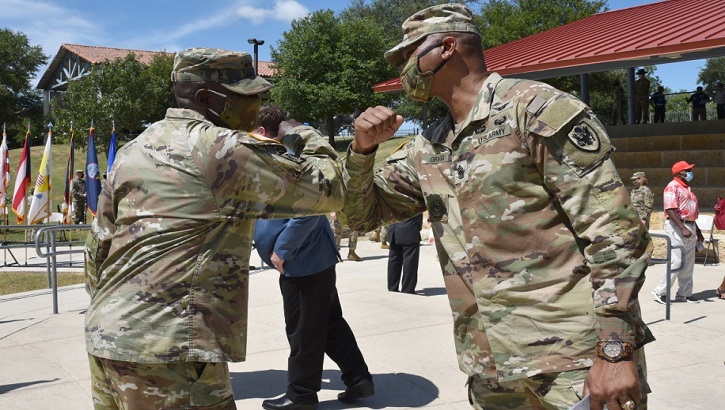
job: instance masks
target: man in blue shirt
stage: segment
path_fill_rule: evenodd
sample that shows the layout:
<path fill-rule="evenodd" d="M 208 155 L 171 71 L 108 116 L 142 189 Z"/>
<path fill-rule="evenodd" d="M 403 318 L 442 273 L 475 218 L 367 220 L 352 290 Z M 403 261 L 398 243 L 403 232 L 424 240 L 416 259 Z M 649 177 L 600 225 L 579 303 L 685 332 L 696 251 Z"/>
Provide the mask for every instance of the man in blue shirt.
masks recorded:
<path fill-rule="evenodd" d="M 264 262 L 274 267 L 280 272 L 279 283 L 282 295 L 287 337 L 290 345 L 290 355 L 288 361 L 288 386 L 285 394 L 277 399 L 264 400 L 262 405 L 264 409 L 315 410 L 318 402 L 317 393 L 320 389 L 325 353 L 339 366 L 347 390 L 338 395 L 338 401 L 351 402 L 375 394 L 371 375 L 356 342 L 353 332 L 343 317 L 338 294 L 335 286 L 336 276 L 335 266 L 340 259 L 331 227 L 326 217 L 322 215 L 287 219 L 261 220 L 256 221 L 254 239 L 257 251 Z M 265 106 L 260 111 L 256 133 L 276 139 L 279 124 L 284 120 L 284 113 L 277 107 Z"/>
<path fill-rule="evenodd" d="M 654 123 L 665 123 L 666 102 L 666 98 L 664 94 L 664 87 L 659 86 L 656 92 L 651 95 L 650 99 L 650 103 L 654 109 Z"/>
<path fill-rule="evenodd" d="M 693 121 L 703 120 L 707 120 L 706 109 L 706 103 L 710 101 L 710 97 L 703 91 L 703 87 L 698 86 L 695 93 L 694 93 L 689 97 L 687 98 L 687 102 L 692 104 L 692 111 Z"/>

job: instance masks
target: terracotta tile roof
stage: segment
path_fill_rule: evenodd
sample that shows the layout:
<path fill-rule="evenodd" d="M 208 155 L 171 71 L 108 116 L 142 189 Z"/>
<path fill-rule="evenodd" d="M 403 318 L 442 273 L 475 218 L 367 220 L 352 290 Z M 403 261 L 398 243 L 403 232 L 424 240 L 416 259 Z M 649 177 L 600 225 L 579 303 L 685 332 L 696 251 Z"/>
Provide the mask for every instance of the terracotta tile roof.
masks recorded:
<path fill-rule="evenodd" d="M 41 78 L 36 88 L 41 89 L 49 89 L 53 80 L 53 75 L 60 69 L 66 60 L 66 56 L 71 53 L 77 56 L 93 65 L 99 64 L 119 58 L 123 58 L 133 52 L 140 63 L 149 64 L 155 56 L 162 53 L 173 55 L 172 53 L 153 51 L 126 49 L 70 44 L 62 44 L 58 52 L 51 62 Z M 269 78 L 275 76 L 275 70 L 270 62 L 263 61 L 259 61 L 259 74 L 264 77 Z"/>
<path fill-rule="evenodd" d="M 62 47 L 93 64 L 98 64 L 120 58 L 126 57 L 129 53 L 133 52 L 140 63 L 149 64 L 156 55 L 161 54 L 169 54 L 173 55 L 173 53 L 128 49 L 123 49 L 108 47 L 103 47 L 69 44 L 63 44 Z"/>
<path fill-rule="evenodd" d="M 266 78 L 270 78 L 274 76 L 275 76 L 276 72 L 272 63 L 271 62 L 263 61 L 258 61 L 259 66 L 258 69 L 258 75 Z"/>
<path fill-rule="evenodd" d="M 705 58 L 725 55 L 725 0 L 667 0 L 650 4 L 601 13 L 528 37 L 483 51 L 488 69 L 505 76 L 515 75 L 521 77 L 538 79 L 592 72 Z M 399 79 L 379 83 L 374 86 L 376 92 L 398 90 L 402 89 Z"/>

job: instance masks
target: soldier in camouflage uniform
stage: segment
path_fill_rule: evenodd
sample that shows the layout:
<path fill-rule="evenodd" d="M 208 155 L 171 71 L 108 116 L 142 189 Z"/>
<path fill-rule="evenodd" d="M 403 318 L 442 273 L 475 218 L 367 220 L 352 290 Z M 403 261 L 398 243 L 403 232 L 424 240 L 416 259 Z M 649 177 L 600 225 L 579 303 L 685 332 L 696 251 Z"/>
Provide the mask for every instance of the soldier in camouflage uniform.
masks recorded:
<path fill-rule="evenodd" d="M 385 54 L 387 61 L 402 68 L 401 79 L 408 95 L 421 102 L 437 96 L 449 107 L 449 114 L 391 155 L 380 172 L 373 172 L 377 145 L 391 137 L 404 120 L 386 107 L 369 108 L 355 120 L 355 136 L 342 167 L 347 191 L 343 212 L 351 228 L 364 231 L 428 210 L 454 320 L 454 336 L 460 369 L 469 376 L 469 398 L 474 408 L 485 410 L 527 408 L 568 409 L 589 392 L 592 409 L 646 408 L 647 381 L 643 345 L 654 339 L 641 319 L 638 297 L 652 250 L 651 238 L 638 217 L 609 156 L 613 150 L 605 130 L 589 108 L 578 99 L 541 82 L 503 78 L 486 70 L 480 36 L 469 9 L 461 4 L 442 4 L 418 12 L 403 23 L 404 41 Z"/>
<path fill-rule="evenodd" d="M 329 213 L 343 205 L 343 188 L 335 151 L 316 130 L 293 121 L 280 124 L 282 143 L 242 131 L 254 128 L 260 101 L 259 94 L 270 90 L 271 84 L 255 75 L 251 57 L 246 53 L 196 47 L 176 54 L 171 76 L 178 107 L 168 109 L 165 119 L 155 123 L 116 153 L 115 167 L 100 195 L 97 215 L 86 243 L 86 276 L 91 299 L 85 322 L 86 345 L 91 365 L 93 400 L 96 409 L 138 408 L 175 408 L 235 409 L 227 361 L 245 361 L 247 332 L 249 261 L 255 219 Z M 288 149 L 301 156 L 287 154 Z"/>
<path fill-rule="evenodd" d="M 81 170 L 75 170 L 75 177 L 72 181 L 71 186 L 71 190 L 73 214 L 73 222 L 76 224 L 84 224 L 86 219 L 85 217 L 86 213 L 86 184 L 84 178 L 84 172 Z"/>
<path fill-rule="evenodd" d="M 632 175 L 631 180 L 635 187 L 630 193 L 631 201 L 640 219 L 645 225 L 648 230 L 650 226 L 650 219 L 654 201 L 654 195 L 650 188 L 647 185 L 647 180 L 644 172 L 636 172 Z"/>
<path fill-rule="evenodd" d="M 340 221 L 339 221 L 335 212 L 332 212 L 329 217 L 330 224 L 334 234 L 337 248 L 338 252 L 341 247 L 341 242 L 343 235 L 343 227 Z M 359 232 L 355 231 L 351 231 L 349 236 L 348 245 L 348 252 L 347 259 L 354 261 L 363 261 L 363 258 L 356 254 L 357 243 L 358 241 Z"/>

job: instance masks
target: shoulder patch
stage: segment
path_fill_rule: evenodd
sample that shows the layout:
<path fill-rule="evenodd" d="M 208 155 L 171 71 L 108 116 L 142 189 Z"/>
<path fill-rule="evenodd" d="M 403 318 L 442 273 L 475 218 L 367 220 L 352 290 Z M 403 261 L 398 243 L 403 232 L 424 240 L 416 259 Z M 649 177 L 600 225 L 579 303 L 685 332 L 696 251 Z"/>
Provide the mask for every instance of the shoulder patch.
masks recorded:
<path fill-rule="evenodd" d="M 544 124 L 553 130 L 557 131 L 567 124 L 585 108 L 584 104 L 573 98 L 558 98 L 546 106 L 538 117 L 538 121 Z"/>
<path fill-rule="evenodd" d="M 592 169 L 606 159 L 614 149 L 610 142 L 602 125 L 595 119 L 587 117 L 583 117 L 574 121 L 565 129 L 549 138 L 560 148 L 564 160 L 577 175 L 582 176 L 586 174 Z"/>

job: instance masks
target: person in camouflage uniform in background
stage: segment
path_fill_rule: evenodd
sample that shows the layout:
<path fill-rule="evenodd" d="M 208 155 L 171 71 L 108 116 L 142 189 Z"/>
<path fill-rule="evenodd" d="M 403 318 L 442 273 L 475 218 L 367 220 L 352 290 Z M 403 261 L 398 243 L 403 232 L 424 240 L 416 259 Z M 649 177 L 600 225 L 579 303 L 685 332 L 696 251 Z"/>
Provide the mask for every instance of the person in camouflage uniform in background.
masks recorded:
<path fill-rule="evenodd" d="M 469 8 L 459 4 L 442 4 L 417 12 L 403 23 L 404 40 L 384 55 L 388 62 L 402 68 L 401 81 L 409 97 L 422 102 L 438 96 L 447 106 L 450 113 L 388 157 L 380 172 L 374 172 L 376 146 L 391 137 L 404 119 L 386 107 L 370 107 L 355 120 L 355 136 L 342 167 L 347 192 L 343 212 L 351 229 L 366 231 L 428 210 L 454 320 L 454 337 L 460 369 L 468 375 L 469 399 L 475 409 L 568 409 L 589 393 L 592 409 L 646 408 L 647 381 L 643 345 L 654 339 L 641 319 L 638 298 L 653 247 L 648 233 L 634 211 L 627 192 L 610 158 L 613 148 L 601 123 L 583 102 L 542 82 L 505 78 L 486 70 L 480 36 Z"/>
<path fill-rule="evenodd" d="M 636 73 L 638 77 L 634 84 L 635 119 L 634 124 L 647 124 L 649 119 L 649 110 L 650 106 L 649 101 L 650 81 L 645 77 L 646 71 L 643 69 L 639 69 Z"/>
<path fill-rule="evenodd" d="M 377 242 L 381 242 L 381 249 L 390 249 L 387 241 L 388 231 L 388 225 L 378 226 L 375 230 L 373 230 L 370 237 L 370 241 Z"/>
<path fill-rule="evenodd" d="M 650 226 L 650 219 L 654 202 L 654 195 L 650 188 L 647 185 L 647 180 L 644 172 L 635 172 L 630 179 L 635 187 L 630 193 L 630 199 L 640 219 L 645 225 L 648 230 Z"/>
<path fill-rule="evenodd" d="M 343 227 L 337 217 L 336 213 L 334 212 L 329 215 L 329 219 L 331 227 L 333 231 L 335 238 L 337 249 L 339 251 L 341 247 L 341 243 L 343 235 Z M 363 258 L 356 254 L 357 243 L 358 241 L 359 232 L 355 231 L 351 231 L 349 236 L 348 245 L 348 252 L 347 259 L 354 261 L 363 261 Z"/>
<path fill-rule="evenodd" d="M 81 170 L 75 170 L 75 177 L 72 181 L 71 186 L 73 221 L 76 224 L 84 224 L 86 221 L 86 184 L 84 178 L 84 172 Z"/>
<path fill-rule="evenodd" d="M 329 213 L 343 205 L 343 188 L 336 152 L 316 130 L 291 120 L 280 124 L 281 142 L 241 131 L 253 130 L 260 104 L 260 94 L 268 91 L 272 85 L 255 74 L 250 54 L 209 48 L 194 48 L 176 53 L 171 77 L 178 108 L 169 108 L 164 119 L 156 123 L 118 151 L 113 172 L 103 187 L 96 216 L 86 243 L 86 278 L 91 300 L 85 323 L 86 345 L 90 360 L 93 402 L 96 409 L 149 409 L 174 408 L 235 409 L 227 362 L 246 360 L 249 262 L 254 224 L 258 218 L 288 217 Z"/>

